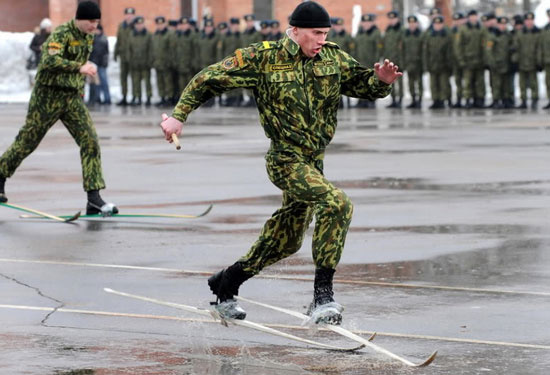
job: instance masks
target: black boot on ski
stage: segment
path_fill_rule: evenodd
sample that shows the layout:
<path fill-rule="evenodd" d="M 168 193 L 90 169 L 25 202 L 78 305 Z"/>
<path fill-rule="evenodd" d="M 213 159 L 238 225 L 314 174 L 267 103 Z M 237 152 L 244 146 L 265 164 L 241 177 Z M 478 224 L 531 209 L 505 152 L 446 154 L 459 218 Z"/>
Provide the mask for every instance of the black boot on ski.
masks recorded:
<path fill-rule="evenodd" d="M 333 296 L 333 277 L 335 270 L 327 268 L 317 268 L 315 273 L 314 290 L 314 298 L 308 309 L 307 314 L 311 317 L 309 322 L 317 324 L 321 323 L 335 325 L 340 325 L 342 320 L 343 306 L 334 301 Z"/>
<path fill-rule="evenodd" d="M 211 290 L 217 297 L 217 301 L 211 303 L 222 318 L 245 320 L 246 312 L 238 304 L 234 296 L 238 294 L 238 290 L 241 284 L 254 275 L 252 275 L 243 271 L 241 263 L 237 262 L 235 264 L 215 274 L 208 279 L 208 284 Z"/>
<path fill-rule="evenodd" d="M 111 216 L 119 212 L 118 208 L 112 203 L 106 203 L 101 197 L 98 190 L 87 191 L 88 196 L 88 200 L 86 210 L 86 215 L 94 215 L 99 214 L 103 216 Z"/>
<path fill-rule="evenodd" d="M 0 203 L 6 203 L 8 200 L 6 195 L 5 194 L 5 183 L 6 179 L 2 176 L 0 176 Z"/>

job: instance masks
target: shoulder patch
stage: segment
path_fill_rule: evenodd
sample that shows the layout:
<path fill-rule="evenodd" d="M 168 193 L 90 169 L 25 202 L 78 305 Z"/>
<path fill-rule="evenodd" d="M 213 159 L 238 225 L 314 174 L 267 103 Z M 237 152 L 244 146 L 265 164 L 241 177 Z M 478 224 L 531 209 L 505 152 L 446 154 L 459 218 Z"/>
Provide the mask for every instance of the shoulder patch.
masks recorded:
<path fill-rule="evenodd" d="M 325 45 L 326 46 L 328 47 L 340 49 L 340 47 L 336 43 L 329 41 L 327 41 Z"/>
<path fill-rule="evenodd" d="M 264 41 L 258 44 L 260 44 L 260 45 L 257 50 L 260 52 L 266 50 L 272 49 L 276 47 L 277 46 L 277 42 L 273 41 Z"/>
<path fill-rule="evenodd" d="M 62 47 L 63 46 L 59 43 L 55 42 L 49 42 L 48 44 L 48 48 L 51 49 L 61 49 Z"/>

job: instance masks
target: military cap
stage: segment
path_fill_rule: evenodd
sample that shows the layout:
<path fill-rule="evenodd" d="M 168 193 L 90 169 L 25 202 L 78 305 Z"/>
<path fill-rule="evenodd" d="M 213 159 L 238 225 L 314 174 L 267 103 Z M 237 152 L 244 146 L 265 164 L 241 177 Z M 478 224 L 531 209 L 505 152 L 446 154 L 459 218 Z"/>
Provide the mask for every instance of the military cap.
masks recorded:
<path fill-rule="evenodd" d="M 248 14 L 244 16 L 244 20 L 247 21 L 254 21 L 255 19 L 255 15 L 253 14 Z"/>
<path fill-rule="evenodd" d="M 275 28 L 280 26 L 280 22 L 277 20 L 272 20 L 270 23 L 270 27 L 274 28 L 275 26 Z"/>
<path fill-rule="evenodd" d="M 230 24 L 240 24 L 240 22 L 239 18 L 233 17 L 231 18 L 230 19 Z"/>
<path fill-rule="evenodd" d="M 444 22 L 444 20 L 443 16 L 436 16 L 435 18 L 434 16 L 433 23 L 435 24 L 439 24 Z"/>
<path fill-rule="evenodd" d="M 169 26 L 176 26 L 178 25 L 180 20 L 178 19 L 176 20 L 169 20 L 168 23 Z"/>
<path fill-rule="evenodd" d="M 464 19 L 464 14 L 460 12 L 457 12 L 453 14 L 453 19 L 455 20 L 459 20 Z"/>
<path fill-rule="evenodd" d="M 418 18 L 416 16 L 412 15 L 411 15 L 407 17 L 407 22 L 409 23 L 418 22 Z"/>
<path fill-rule="evenodd" d="M 344 22 L 343 18 L 337 17 L 332 17 L 331 20 L 331 24 L 334 25 L 343 25 L 344 23 Z"/>
<path fill-rule="evenodd" d="M 476 10 L 474 9 L 470 10 L 467 14 L 469 16 L 473 15 L 477 15 L 478 14 Z"/>
<path fill-rule="evenodd" d="M 190 22 L 190 18 L 185 16 L 183 17 L 181 17 L 179 21 L 180 24 L 189 24 Z"/>
<path fill-rule="evenodd" d="M 127 7 L 129 8 L 125 8 L 124 13 L 125 14 L 133 14 L 131 15 L 135 14 L 135 8 L 131 7 Z"/>
<path fill-rule="evenodd" d="M 509 18 L 504 16 L 502 16 L 497 18 L 497 22 L 500 24 L 508 24 L 509 22 Z"/>
<path fill-rule="evenodd" d="M 140 16 L 138 16 L 134 19 L 133 23 L 136 24 L 143 24 L 145 21 L 144 17 Z"/>
<path fill-rule="evenodd" d="M 361 22 L 362 21 L 366 22 L 369 21 L 371 22 L 375 20 L 376 16 L 375 14 L 369 13 L 367 14 L 363 14 L 361 18 Z"/>
<path fill-rule="evenodd" d="M 218 27 L 219 30 L 223 30 L 228 28 L 228 26 L 227 22 L 222 22 L 220 23 L 219 23 L 217 27 Z"/>
<path fill-rule="evenodd" d="M 163 16 L 159 16 L 155 18 L 155 23 L 158 24 L 164 23 L 166 22 L 166 18 Z"/>
<path fill-rule="evenodd" d="M 513 20 L 514 20 L 514 24 L 517 25 L 521 25 L 525 22 L 523 22 L 523 17 L 524 16 L 516 14 L 518 15 L 514 15 Z"/>
<path fill-rule="evenodd" d="M 197 21 L 193 18 L 189 18 L 188 22 L 190 22 L 188 23 L 194 27 L 196 27 Z"/>
<path fill-rule="evenodd" d="M 204 20 L 204 26 L 207 27 L 212 26 L 212 27 L 214 26 L 214 22 L 212 18 L 207 18 L 205 19 Z"/>
<path fill-rule="evenodd" d="M 494 13 L 490 12 L 491 13 L 487 13 L 483 16 L 487 21 L 490 20 L 495 19 L 496 17 Z"/>
<path fill-rule="evenodd" d="M 387 13 L 387 17 L 391 19 L 396 18 L 399 16 L 399 13 L 396 11 L 393 10 Z"/>
<path fill-rule="evenodd" d="M 310 28 L 324 28 L 331 27 L 331 20 L 328 13 L 324 7 L 314 1 L 301 2 L 296 8 L 295 8 L 290 17 L 289 22 L 290 25 L 295 27 Z"/>
<path fill-rule="evenodd" d="M 270 21 L 266 20 L 262 20 L 260 23 L 260 27 L 261 29 L 265 29 L 269 27 L 270 23 Z"/>
<path fill-rule="evenodd" d="M 436 7 L 430 9 L 430 13 L 428 13 L 432 16 L 434 15 L 438 15 L 442 14 L 441 9 Z"/>
<path fill-rule="evenodd" d="M 535 16 L 533 12 L 528 12 L 524 15 L 524 19 L 527 20 L 534 20 L 535 18 Z"/>

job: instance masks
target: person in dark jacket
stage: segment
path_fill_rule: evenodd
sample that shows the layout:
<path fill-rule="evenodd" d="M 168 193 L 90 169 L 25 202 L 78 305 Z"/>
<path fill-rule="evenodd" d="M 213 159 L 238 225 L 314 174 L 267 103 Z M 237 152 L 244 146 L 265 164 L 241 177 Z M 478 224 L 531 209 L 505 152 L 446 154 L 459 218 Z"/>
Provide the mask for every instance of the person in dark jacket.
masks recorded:
<path fill-rule="evenodd" d="M 92 105 L 97 104 L 111 104 L 111 100 L 107 74 L 107 69 L 109 57 L 109 50 L 108 41 L 103 31 L 103 27 L 99 25 L 95 32 L 92 51 L 90 55 L 90 61 L 97 65 L 98 80 L 90 83 L 89 99 L 88 103 Z M 99 97 L 103 95 L 103 100 Z"/>
<path fill-rule="evenodd" d="M 35 34 L 32 40 L 29 48 L 32 50 L 33 54 L 29 58 L 27 62 L 27 70 L 36 69 L 40 60 L 41 55 L 41 51 L 42 45 L 50 35 L 52 26 L 51 20 L 45 17 L 40 24 L 40 29 L 39 33 Z"/>

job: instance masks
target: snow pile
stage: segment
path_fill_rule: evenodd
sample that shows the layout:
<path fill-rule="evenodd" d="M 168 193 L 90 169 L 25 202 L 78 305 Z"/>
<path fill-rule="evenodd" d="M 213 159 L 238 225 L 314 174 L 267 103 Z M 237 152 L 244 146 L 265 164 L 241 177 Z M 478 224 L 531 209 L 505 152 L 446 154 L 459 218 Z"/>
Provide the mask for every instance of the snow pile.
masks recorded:
<path fill-rule="evenodd" d="M 26 68 L 26 62 L 32 52 L 29 47 L 31 41 L 34 35 L 32 32 L 18 33 L 0 32 L 0 56 L 3 56 L 0 60 L 0 97 L 1 102 L 11 101 L 10 98 L 30 93 L 31 86 L 29 76 L 29 72 Z"/>

